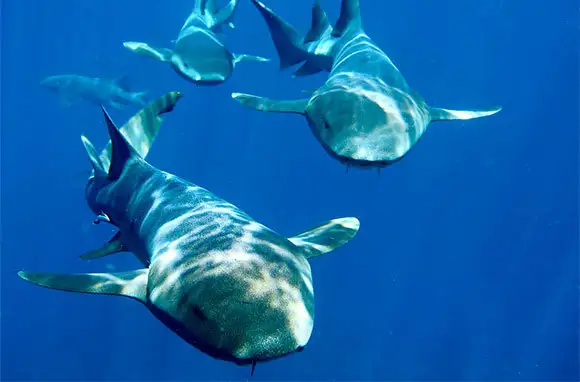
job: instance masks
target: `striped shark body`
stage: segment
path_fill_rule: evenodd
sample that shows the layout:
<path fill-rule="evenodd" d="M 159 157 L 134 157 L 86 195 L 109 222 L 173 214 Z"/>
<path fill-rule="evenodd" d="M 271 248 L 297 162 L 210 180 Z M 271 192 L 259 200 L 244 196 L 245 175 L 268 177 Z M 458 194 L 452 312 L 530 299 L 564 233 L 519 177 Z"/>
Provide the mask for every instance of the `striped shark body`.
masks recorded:
<path fill-rule="evenodd" d="M 244 54 L 235 54 L 230 52 L 218 36 L 226 24 L 233 27 L 232 18 L 240 0 L 231 0 L 223 8 L 218 9 L 214 0 L 196 0 L 193 10 L 184 23 L 174 43 L 174 49 L 153 47 L 146 43 L 132 41 L 123 43 L 125 47 L 139 54 L 164 62 L 169 63 L 180 76 L 199 85 L 214 85 L 222 83 L 230 77 L 237 63 L 244 61 L 252 61 L 265 62 L 270 60 L 262 57 Z"/>
<path fill-rule="evenodd" d="M 240 209 L 203 188 L 152 166 L 144 159 L 158 130 L 160 113 L 168 111 L 174 106 L 167 103 L 144 111 L 118 131 L 103 108 L 111 143 L 99 156 L 89 140 L 82 138 L 93 167 L 86 189 L 86 199 L 91 210 L 103 220 L 117 227 L 119 232 L 102 248 L 81 257 L 96 258 L 123 251 L 132 252 L 144 265 L 143 269 L 118 273 L 60 274 L 19 272 L 20 277 L 36 285 L 65 291 L 126 296 L 142 302 L 159 320 L 188 343 L 212 357 L 242 365 L 264 362 L 303 350 L 310 338 L 314 320 L 314 296 L 311 271 L 308 259 L 327 253 L 351 240 L 360 228 L 357 218 L 335 219 L 290 238 L 286 238 L 253 219 Z M 153 126 L 138 127 L 153 121 Z"/>
<path fill-rule="evenodd" d="M 44 87 L 60 94 L 62 102 L 66 105 L 70 105 L 77 100 L 82 99 L 99 105 L 103 105 L 120 109 L 128 105 L 146 106 L 147 102 L 146 97 L 146 92 L 134 92 L 129 89 L 127 77 L 123 76 L 115 79 L 108 79 L 96 77 L 91 77 L 73 74 L 63 74 L 44 78 L 40 83 Z"/>
<path fill-rule="evenodd" d="M 305 116 L 313 134 L 330 155 L 345 165 L 363 168 L 382 168 L 403 158 L 425 133 L 431 121 L 452 120 L 464 120 L 492 115 L 500 111 L 500 107 L 485 110 L 461 111 L 429 107 L 419 95 L 411 89 L 394 63 L 364 32 L 361 21 L 359 0 L 343 0 L 338 21 L 333 27 L 317 1 L 312 8 L 312 26 L 308 34 L 303 37 L 289 24 L 258 0 L 251 0 L 266 21 L 272 39 L 280 58 L 281 69 L 303 63 L 294 75 L 304 76 L 324 71 L 330 72 L 327 81 L 307 99 L 280 101 L 243 93 L 232 93 L 233 98 L 248 107 L 262 111 L 300 114 Z"/>

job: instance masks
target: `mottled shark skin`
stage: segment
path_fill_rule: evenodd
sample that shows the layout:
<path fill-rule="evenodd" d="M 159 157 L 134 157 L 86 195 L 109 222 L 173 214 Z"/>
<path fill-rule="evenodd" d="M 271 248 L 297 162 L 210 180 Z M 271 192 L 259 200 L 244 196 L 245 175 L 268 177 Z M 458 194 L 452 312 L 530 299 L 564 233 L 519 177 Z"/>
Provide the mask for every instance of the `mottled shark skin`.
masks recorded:
<path fill-rule="evenodd" d="M 68 106 L 77 100 L 82 99 L 98 105 L 103 105 L 120 109 L 128 105 L 146 106 L 147 102 L 146 97 L 146 92 L 136 92 L 130 91 L 127 82 L 127 77 L 124 76 L 114 80 L 70 74 L 45 77 L 40 83 L 41 85 L 60 94 L 62 102 Z"/>
<path fill-rule="evenodd" d="M 157 128 L 143 127 L 144 133 L 137 132 L 137 127 L 152 119 L 158 128 L 158 115 L 174 106 L 161 102 L 161 107 L 152 105 L 131 123 L 118 130 L 103 108 L 112 146 L 99 155 L 87 138 L 82 139 L 94 169 L 85 188 L 88 206 L 100 219 L 118 227 L 118 232 L 103 248 L 90 252 L 82 258 L 98 258 L 122 251 L 132 252 L 144 265 L 144 269 L 115 273 L 65 274 L 18 272 L 21 278 L 39 286 L 65 291 L 126 296 L 141 302 L 165 325 L 190 344 L 212 357 L 242 365 L 264 362 L 303 350 L 310 338 L 314 320 L 314 297 L 311 269 L 308 259 L 327 253 L 351 240 L 356 235 L 360 224 L 356 218 L 335 219 L 290 238 L 282 236 L 252 218 L 240 209 L 203 188 L 152 166 L 144 158 L 157 132 Z"/>
<path fill-rule="evenodd" d="M 242 54 L 234 54 L 229 51 L 218 36 L 224 25 L 234 26 L 231 21 L 239 0 L 231 0 L 222 9 L 218 10 L 214 0 L 196 0 L 194 8 L 182 27 L 172 49 L 152 47 L 146 43 L 130 41 L 123 43 L 125 47 L 139 54 L 164 62 L 169 63 L 176 72 L 185 79 L 193 82 L 198 85 L 215 85 L 223 83 L 230 77 L 237 63 L 244 61 L 251 61 L 266 62 L 270 59 L 257 56 Z"/>
<path fill-rule="evenodd" d="M 280 58 L 281 69 L 303 62 L 294 75 L 303 76 L 325 71 L 330 72 L 328 80 L 307 99 L 288 101 L 279 101 L 242 93 L 232 93 L 233 98 L 248 107 L 262 111 L 300 114 L 305 116 L 313 134 L 331 156 L 348 166 L 363 168 L 382 168 L 403 158 L 425 133 L 431 121 L 454 120 L 464 120 L 492 115 L 500 111 L 500 107 L 477 111 L 459 111 L 429 107 L 419 95 L 411 89 L 391 59 L 365 34 L 361 22 L 359 0 L 343 0 L 339 19 L 335 25 L 331 26 L 325 13 L 316 1 L 312 10 L 312 27 L 304 38 L 290 25 L 259 1 L 251 0 L 266 21 L 272 39 Z"/>

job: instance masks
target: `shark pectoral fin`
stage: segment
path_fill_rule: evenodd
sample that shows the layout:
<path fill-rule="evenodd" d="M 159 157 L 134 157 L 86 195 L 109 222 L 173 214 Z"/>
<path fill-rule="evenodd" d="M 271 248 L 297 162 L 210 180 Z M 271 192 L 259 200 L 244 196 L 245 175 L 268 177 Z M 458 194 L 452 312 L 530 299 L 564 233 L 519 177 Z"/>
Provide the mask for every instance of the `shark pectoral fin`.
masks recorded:
<path fill-rule="evenodd" d="M 19 277 L 33 284 L 51 289 L 73 292 L 95 294 L 117 295 L 133 298 L 146 304 L 147 298 L 147 291 L 148 269 L 141 269 L 132 271 L 115 273 L 73 274 L 65 274 L 43 273 L 29 272 L 21 271 L 17 273 Z"/>
<path fill-rule="evenodd" d="M 100 258 L 118 253 L 123 252 L 127 250 L 123 244 L 121 240 L 121 232 L 119 231 L 102 247 L 88 252 L 80 256 L 81 259 L 87 260 Z"/>
<path fill-rule="evenodd" d="M 353 217 L 348 217 L 331 220 L 319 226 L 301 233 L 288 239 L 295 245 L 303 249 L 305 258 L 312 258 L 329 252 L 345 244 L 355 236 L 360 227 L 360 223 L 358 219 Z"/>
<path fill-rule="evenodd" d="M 174 54 L 172 50 L 165 48 L 158 48 L 150 46 L 146 43 L 140 42 L 124 42 L 123 46 L 136 53 L 142 55 L 152 58 L 156 59 L 163 62 L 170 62 L 173 55 Z"/>
<path fill-rule="evenodd" d="M 455 120 L 466 120 L 484 117 L 493 115 L 497 113 L 502 110 L 502 106 L 483 110 L 464 110 L 466 111 L 444 109 L 440 108 L 430 108 L 429 110 L 432 121 Z"/>
<path fill-rule="evenodd" d="M 232 93 L 232 98 L 247 107 L 257 110 L 267 112 L 291 113 L 298 114 L 305 114 L 305 110 L 309 100 L 307 99 L 284 101 L 279 101 L 257 96 L 241 93 Z"/>
<path fill-rule="evenodd" d="M 244 61 L 265 62 L 269 62 L 270 60 L 269 58 L 265 58 L 260 56 L 244 54 L 233 54 L 234 61 L 234 65 Z"/>

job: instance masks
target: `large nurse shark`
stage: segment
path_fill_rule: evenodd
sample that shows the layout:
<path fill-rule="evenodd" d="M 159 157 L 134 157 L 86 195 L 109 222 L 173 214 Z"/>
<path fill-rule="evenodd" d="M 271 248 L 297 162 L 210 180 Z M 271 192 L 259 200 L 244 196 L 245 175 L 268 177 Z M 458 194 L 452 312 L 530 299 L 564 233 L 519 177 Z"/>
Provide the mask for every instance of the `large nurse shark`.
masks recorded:
<path fill-rule="evenodd" d="M 240 0 L 232 0 L 219 11 L 214 0 L 196 0 L 193 10 L 183 25 L 175 42 L 173 49 L 153 47 L 146 43 L 133 41 L 124 43 L 125 47 L 139 54 L 170 64 L 180 76 L 199 85 L 214 85 L 222 83 L 230 77 L 236 65 L 243 61 L 251 61 L 266 62 L 270 59 L 252 55 L 231 53 L 217 35 L 225 25 L 233 26 L 231 19 Z"/>
<path fill-rule="evenodd" d="M 335 25 L 331 26 L 325 13 L 316 1 L 312 9 L 312 27 L 304 38 L 290 25 L 259 1 L 251 0 L 266 22 L 279 56 L 281 69 L 303 62 L 302 66 L 295 72 L 295 76 L 303 76 L 325 71 L 330 72 L 329 79 L 307 99 L 279 101 L 242 93 L 232 93 L 233 98 L 251 108 L 262 111 L 300 114 L 305 116 L 313 134 L 331 156 L 348 166 L 364 168 L 381 168 L 400 160 L 422 137 L 431 121 L 454 120 L 464 120 L 492 115 L 500 111 L 500 107 L 477 111 L 460 111 L 429 107 L 419 94 L 410 89 L 405 80 L 393 62 L 364 32 L 361 21 L 359 0 L 343 0 L 339 18 Z"/>
<path fill-rule="evenodd" d="M 66 274 L 19 272 L 21 278 L 39 286 L 65 291 L 126 296 L 141 302 L 163 323 L 188 343 L 212 357 L 242 365 L 252 365 L 252 374 L 257 363 L 271 360 L 303 350 L 310 338 L 314 320 L 314 293 L 309 259 L 329 252 L 348 242 L 356 235 L 360 224 L 356 218 L 334 219 L 288 239 L 253 219 L 243 211 L 203 188 L 154 167 L 144 159 L 159 128 L 159 119 L 134 117 L 134 123 L 118 130 L 103 108 L 110 139 L 109 145 L 99 156 L 89 140 L 83 135 L 82 139 L 92 165 L 92 172 L 86 187 L 86 201 L 100 221 L 105 221 L 117 227 L 119 232 L 104 246 L 81 257 L 94 259 L 123 251 L 131 252 L 143 263 L 144 269 L 115 273 Z M 142 115 L 154 116 L 174 106 L 160 101 L 161 107 L 153 105 L 142 111 Z M 147 125 L 153 119 L 155 126 Z"/>

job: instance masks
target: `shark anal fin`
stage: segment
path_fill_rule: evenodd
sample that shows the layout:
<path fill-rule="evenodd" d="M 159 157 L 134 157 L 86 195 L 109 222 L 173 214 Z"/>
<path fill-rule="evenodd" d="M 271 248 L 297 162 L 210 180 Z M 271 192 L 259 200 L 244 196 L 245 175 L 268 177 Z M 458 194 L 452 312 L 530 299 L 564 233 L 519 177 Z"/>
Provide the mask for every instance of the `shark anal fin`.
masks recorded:
<path fill-rule="evenodd" d="M 234 58 L 234 64 L 238 64 L 238 63 L 247 61 L 262 62 L 269 62 L 270 60 L 269 58 L 265 58 L 260 56 L 245 54 L 233 54 Z"/>
<path fill-rule="evenodd" d="M 170 62 L 173 56 L 174 52 L 170 49 L 153 47 L 143 42 L 124 42 L 123 45 L 126 48 L 138 54 L 145 56 L 164 62 Z"/>
<path fill-rule="evenodd" d="M 493 115 L 497 113 L 502 110 L 502 107 L 496 107 L 482 110 L 454 110 L 438 108 L 429 108 L 430 116 L 433 121 L 454 120 L 466 120 L 484 117 Z"/>
<path fill-rule="evenodd" d="M 298 114 L 304 114 L 309 100 L 305 99 L 285 101 L 279 101 L 257 96 L 241 93 L 232 93 L 232 98 L 233 98 L 244 106 L 257 110 L 267 112 L 291 113 Z"/>
<path fill-rule="evenodd" d="M 121 232 L 119 231 L 102 247 L 95 250 L 90 251 L 80 256 L 81 259 L 87 260 L 100 258 L 121 252 L 127 251 L 125 246 L 124 246 L 121 240 Z"/>
<path fill-rule="evenodd" d="M 148 269 L 141 269 L 133 271 L 114 273 L 72 274 L 41 273 L 21 271 L 17 273 L 19 277 L 29 282 L 42 287 L 64 291 L 93 294 L 118 295 L 133 298 L 144 303 L 147 303 L 147 289 Z"/>
<path fill-rule="evenodd" d="M 295 245 L 303 249 L 303 253 L 306 258 L 312 258 L 329 252 L 345 244 L 353 238 L 360 228 L 360 221 L 352 216 L 347 218 L 343 218 L 331 220 L 319 226 L 301 233 L 288 239 Z"/>

